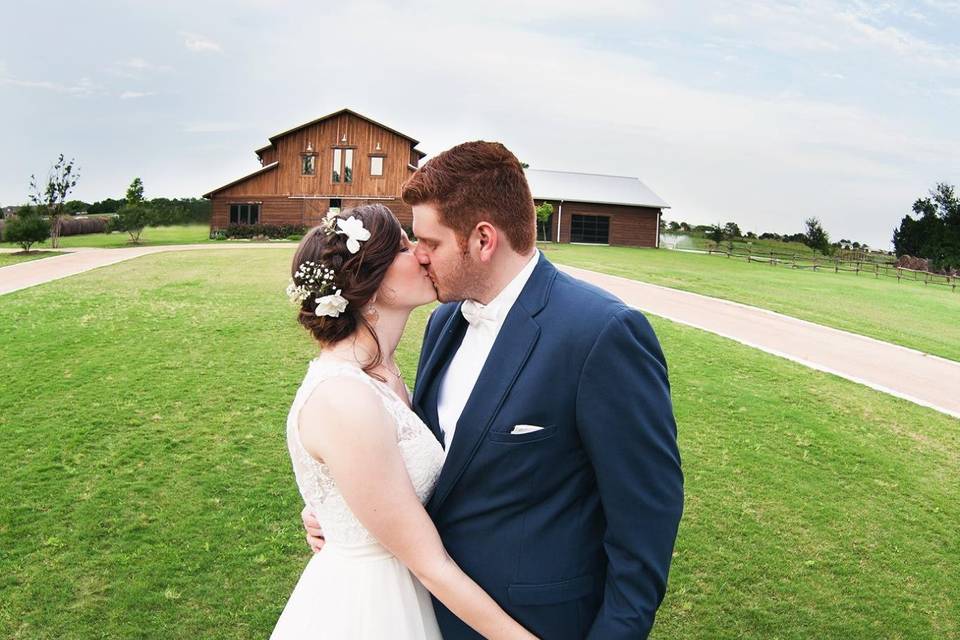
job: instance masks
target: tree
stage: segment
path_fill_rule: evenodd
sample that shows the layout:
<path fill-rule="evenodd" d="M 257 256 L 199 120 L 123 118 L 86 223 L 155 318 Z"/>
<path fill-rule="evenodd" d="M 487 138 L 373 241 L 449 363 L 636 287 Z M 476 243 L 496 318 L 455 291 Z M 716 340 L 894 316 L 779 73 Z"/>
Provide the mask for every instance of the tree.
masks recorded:
<path fill-rule="evenodd" d="M 50 238 L 50 223 L 38 214 L 35 208 L 29 207 L 21 207 L 16 216 L 11 217 L 5 224 L 3 231 L 5 241 L 16 243 L 21 246 L 24 252 L 29 252 L 32 245 L 36 243 L 41 243 Z"/>
<path fill-rule="evenodd" d="M 829 234 L 823 229 L 819 219 L 812 217 L 805 220 L 805 224 L 806 230 L 804 234 L 803 242 L 809 247 L 825 255 L 829 255 L 830 247 Z"/>
<path fill-rule="evenodd" d="M 87 212 L 90 206 L 90 204 L 80 200 L 70 200 L 65 203 L 64 207 L 66 212 L 72 215 Z"/>
<path fill-rule="evenodd" d="M 536 213 L 538 229 L 538 236 L 543 240 L 548 240 L 548 230 L 546 226 L 550 219 L 554 211 L 553 204 L 546 202 L 536 206 Z"/>
<path fill-rule="evenodd" d="M 913 203 L 912 210 L 916 217 L 909 215 L 904 217 L 892 236 L 896 256 L 908 255 L 929 260 L 935 270 L 947 270 L 960 268 L 960 201 L 953 186 L 946 183 L 938 183 L 925 198 L 919 198 Z"/>
<path fill-rule="evenodd" d="M 125 203 L 123 199 L 116 199 L 108 198 L 94 203 L 88 208 L 87 212 L 91 214 L 102 213 L 116 213 Z"/>
<path fill-rule="evenodd" d="M 128 188 L 126 196 L 126 203 L 117 213 L 117 217 L 112 220 L 110 228 L 128 233 L 133 243 L 139 243 L 141 235 L 145 227 L 150 225 L 153 219 L 152 210 L 144 204 L 143 193 L 143 185 L 142 180 L 138 177 L 133 180 Z"/>
<path fill-rule="evenodd" d="M 687 232 L 691 231 L 691 226 L 686 222 L 682 221 L 681 223 L 680 221 L 680 229 Z"/>
<path fill-rule="evenodd" d="M 707 238 L 718 244 L 726 238 L 725 229 L 718 224 L 707 226 L 706 235 Z"/>
<path fill-rule="evenodd" d="M 59 248 L 59 241 L 61 225 L 67 195 L 76 186 L 79 174 L 75 167 L 75 159 L 66 161 L 64 155 L 60 154 L 58 159 L 48 173 L 46 184 L 41 187 L 35 176 L 31 174 L 31 202 L 38 207 L 40 214 L 49 216 L 51 223 L 52 248 Z"/>
<path fill-rule="evenodd" d="M 724 226 L 724 233 L 727 237 L 732 238 L 737 238 L 742 237 L 741 231 L 738 225 L 734 222 L 727 222 Z"/>
<path fill-rule="evenodd" d="M 675 233 L 680 231 L 680 225 L 678 222 L 674 221 L 670 221 L 668 225 L 669 231 Z"/>

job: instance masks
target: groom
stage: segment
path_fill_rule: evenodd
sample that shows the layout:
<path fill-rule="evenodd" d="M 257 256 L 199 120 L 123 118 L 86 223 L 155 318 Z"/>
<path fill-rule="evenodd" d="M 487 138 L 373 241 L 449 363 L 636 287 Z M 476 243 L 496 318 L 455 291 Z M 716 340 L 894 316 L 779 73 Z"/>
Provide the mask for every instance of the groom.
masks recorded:
<path fill-rule="evenodd" d="M 531 194 L 520 162 L 501 144 L 478 141 L 460 144 L 428 161 L 405 184 L 402 199 L 413 207 L 416 255 L 429 272 L 442 303 L 428 320 L 415 388 L 413 407 L 446 448 L 446 461 L 427 508 L 451 557 L 514 618 L 542 639 L 645 639 L 664 594 L 683 501 L 683 482 L 665 358 L 645 316 L 604 291 L 559 272 L 535 247 L 536 219 Z M 445 640 L 480 638 L 435 599 L 437 617 Z"/>

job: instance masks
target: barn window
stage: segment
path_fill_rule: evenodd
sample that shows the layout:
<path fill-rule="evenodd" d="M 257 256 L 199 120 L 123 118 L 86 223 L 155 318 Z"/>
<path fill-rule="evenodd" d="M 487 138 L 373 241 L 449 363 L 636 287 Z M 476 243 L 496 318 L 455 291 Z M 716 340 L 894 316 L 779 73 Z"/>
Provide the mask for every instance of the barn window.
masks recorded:
<path fill-rule="evenodd" d="M 381 156 L 371 156 L 370 159 L 371 162 L 370 167 L 370 176 L 383 176 L 383 162 L 384 158 Z"/>
<path fill-rule="evenodd" d="M 230 204 L 230 224 L 258 224 L 260 219 L 260 203 L 246 203 L 242 204 Z"/>
<path fill-rule="evenodd" d="M 315 175 L 316 171 L 316 158 L 315 154 L 304 154 L 302 157 L 302 175 Z"/>
<path fill-rule="evenodd" d="M 596 216 L 578 215 L 574 214 L 571 219 L 571 242 L 575 242 L 599 244 L 609 244 L 609 217 L 603 216 Z"/>
<path fill-rule="evenodd" d="M 337 183 L 341 181 L 341 164 L 342 150 L 338 148 L 333 149 L 332 182 Z"/>
<path fill-rule="evenodd" d="M 352 171 L 353 153 L 353 149 L 344 149 L 344 168 L 343 177 L 345 183 L 352 183 Z"/>

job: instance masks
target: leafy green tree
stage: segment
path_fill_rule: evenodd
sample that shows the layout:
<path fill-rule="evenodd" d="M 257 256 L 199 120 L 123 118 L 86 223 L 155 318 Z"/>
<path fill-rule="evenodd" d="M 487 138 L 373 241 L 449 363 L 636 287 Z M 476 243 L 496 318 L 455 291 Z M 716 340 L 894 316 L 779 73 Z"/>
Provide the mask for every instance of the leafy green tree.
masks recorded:
<path fill-rule="evenodd" d="M 153 223 L 153 211 L 144 203 L 143 192 L 143 185 L 142 180 L 138 177 L 133 180 L 128 188 L 126 196 L 126 203 L 117 213 L 117 217 L 111 221 L 111 230 L 118 230 L 128 233 L 132 243 L 136 244 L 140 242 L 140 238 L 144 228 Z"/>
<path fill-rule="evenodd" d="M 94 203 L 88 208 L 87 212 L 91 214 L 102 213 L 116 213 L 126 202 L 122 199 L 116 199 L 108 198 Z"/>
<path fill-rule="evenodd" d="M 79 213 L 87 212 L 91 205 L 81 200 L 70 200 L 63 205 L 66 212 L 72 215 L 75 215 Z"/>
<path fill-rule="evenodd" d="M 724 226 L 724 233 L 726 237 L 733 238 L 738 238 L 742 237 L 741 231 L 737 223 L 733 222 L 727 222 Z"/>
<path fill-rule="evenodd" d="M 51 229 L 50 224 L 45 218 L 41 217 L 33 207 L 21 207 L 16 215 L 7 220 L 3 229 L 4 240 L 20 245 L 24 252 L 29 252 L 32 244 L 45 242 L 50 236 Z"/>
<path fill-rule="evenodd" d="M 554 207 L 551 203 L 545 202 L 537 206 L 536 209 L 538 232 L 539 239 L 544 240 L 548 240 L 548 230 L 546 226 L 550 219 L 554 211 Z"/>
<path fill-rule="evenodd" d="M 67 196 L 77 183 L 79 174 L 75 166 L 75 159 L 65 160 L 64 154 L 60 154 L 58 159 L 48 172 L 48 176 L 45 184 L 38 183 L 35 175 L 31 175 L 31 202 L 37 207 L 39 214 L 49 216 L 51 227 L 52 248 L 59 248 L 59 242 L 62 219 L 65 213 L 65 204 Z"/>
<path fill-rule="evenodd" d="M 802 241 L 809 247 L 825 255 L 829 255 L 830 251 L 830 244 L 829 235 L 823 228 L 819 220 L 815 216 L 805 220 L 805 225 L 806 229 Z"/>
<path fill-rule="evenodd" d="M 711 225 L 706 228 L 706 238 L 718 244 L 718 245 L 726 238 L 725 229 L 718 224 Z"/>
<path fill-rule="evenodd" d="M 909 215 L 904 217 L 892 236 L 896 256 L 908 255 L 929 260 L 934 268 L 939 270 L 960 269 L 960 200 L 953 185 L 939 182 L 929 193 L 927 198 L 918 198 L 911 207 L 916 217 Z"/>

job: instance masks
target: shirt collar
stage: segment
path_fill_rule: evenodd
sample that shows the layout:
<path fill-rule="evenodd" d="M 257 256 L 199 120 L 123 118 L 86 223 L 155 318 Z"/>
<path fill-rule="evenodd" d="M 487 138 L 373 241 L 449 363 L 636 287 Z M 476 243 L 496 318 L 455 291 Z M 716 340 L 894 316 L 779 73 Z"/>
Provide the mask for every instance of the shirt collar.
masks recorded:
<path fill-rule="evenodd" d="M 540 250 L 536 249 L 534 254 L 528 262 L 502 290 L 495 297 L 488 305 L 482 305 L 488 310 L 496 314 L 498 324 L 503 322 L 503 321 L 522 291 L 525 285 L 531 276 L 538 262 L 540 255 Z"/>

